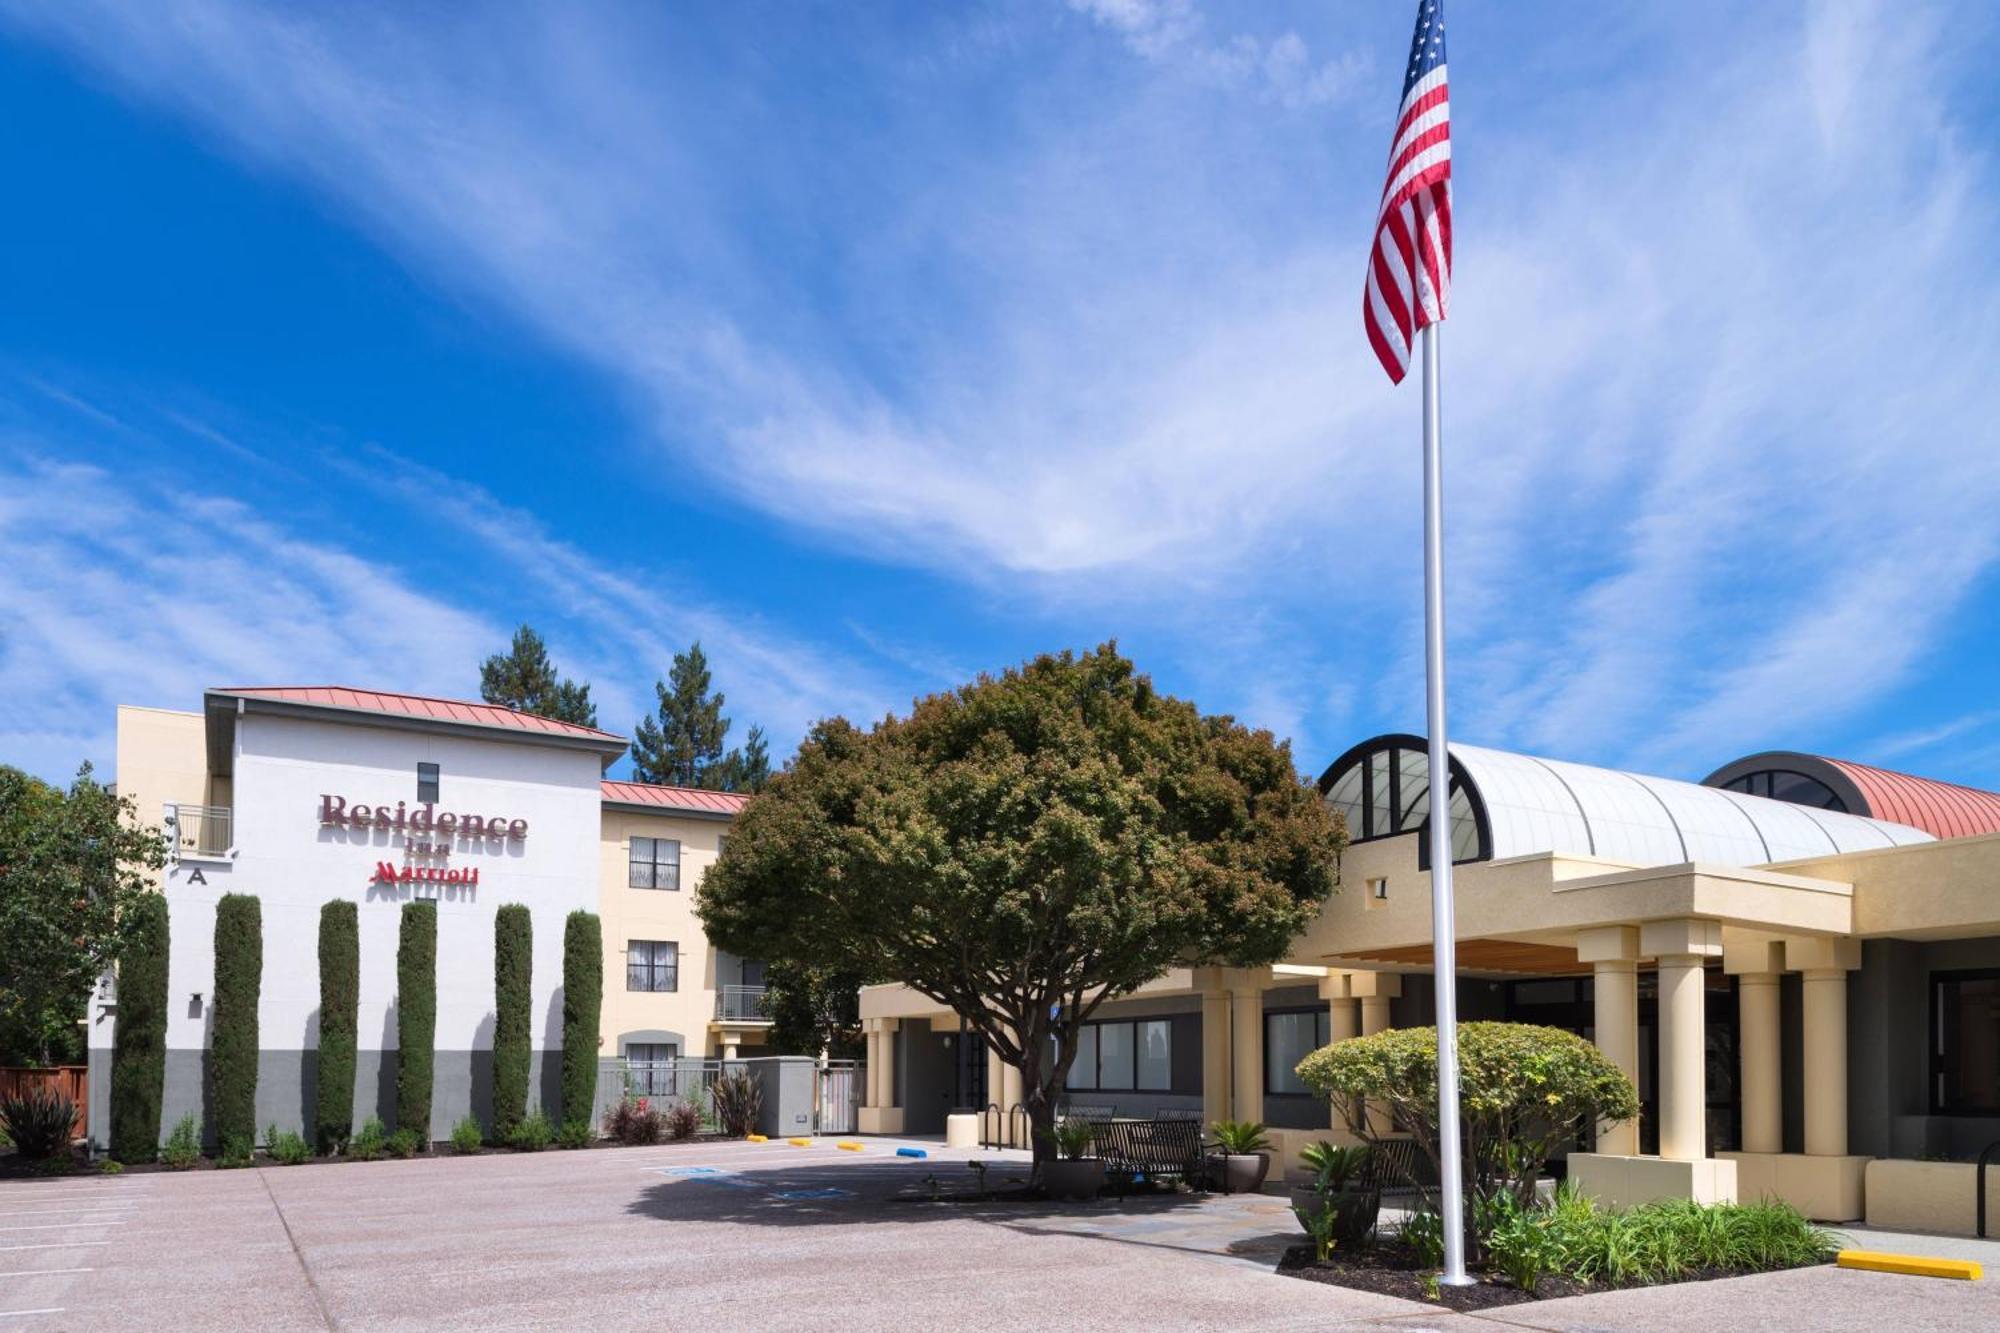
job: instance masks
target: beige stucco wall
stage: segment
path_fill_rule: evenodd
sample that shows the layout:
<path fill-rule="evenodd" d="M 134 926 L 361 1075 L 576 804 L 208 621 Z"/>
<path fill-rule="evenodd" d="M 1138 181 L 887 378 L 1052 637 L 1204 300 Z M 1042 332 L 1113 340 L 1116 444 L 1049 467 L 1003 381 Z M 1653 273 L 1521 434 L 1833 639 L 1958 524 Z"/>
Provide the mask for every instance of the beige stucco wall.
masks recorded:
<path fill-rule="evenodd" d="M 1867 1225 L 1889 1229 L 1933 1232 L 1971 1236 L 1975 1234 L 1976 1204 L 1976 1167 L 1971 1163 L 1886 1160 L 1869 1161 L 1866 1170 L 1865 1201 Z M 1989 1230 L 2000 1225 L 2000 1169 L 1989 1169 L 1987 1176 L 1987 1201 Z"/>
<path fill-rule="evenodd" d="M 684 1056 L 719 1055 L 722 1049 L 710 1026 L 715 1014 L 718 957 L 707 943 L 694 909 L 695 892 L 708 867 L 715 863 L 728 822 L 667 814 L 635 813 L 608 808 L 603 812 L 600 845 L 600 912 L 604 933 L 605 978 L 601 1051 L 607 1057 L 619 1054 L 621 1037 L 634 1033 L 679 1033 Z M 626 957 L 630 940 L 668 940 L 679 944 L 678 992 L 637 992 L 626 989 Z M 676 839 L 681 843 L 679 891 L 629 888 L 630 840 L 634 837 Z M 745 1042 L 761 1039 L 753 1028 L 742 1035 Z"/>
<path fill-rule="evenodd" d="M 133 800 L 138 817 L 148 825 L 159 826 L 166 803 L 229 804 L 226 791 L 211 793 L 207 771 L 204 720 L 202 714 L 122 705 L 117 709 L 116 769 L 115 780 L 119 795 Z"/>
<path fill-rule="evenodd" d="M 1864 937 L 1893 936 L 1914 939 L 1937 939 L 2000 934 L 2000 833 L 1786 863 L 1779 868 L 1786 872 L 1851 883 L 1854 895 L 1854 934 Z"/>

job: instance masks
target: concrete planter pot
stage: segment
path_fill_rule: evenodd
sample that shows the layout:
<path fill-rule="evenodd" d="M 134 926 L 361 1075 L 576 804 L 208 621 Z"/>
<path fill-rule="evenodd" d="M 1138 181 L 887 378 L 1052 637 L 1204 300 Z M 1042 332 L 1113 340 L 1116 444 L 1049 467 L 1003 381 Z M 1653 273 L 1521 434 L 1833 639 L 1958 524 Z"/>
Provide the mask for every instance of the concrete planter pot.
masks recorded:
<path fill-rule="evenodd" d="M 1379 1213 L 1381 1199 L 1378 1191 L 1345 1190 L 1324 1195 L 1309 1186 L 1294 1185 L 1289 1192 L 1293 1211 L 1302 1228 L 1309 1232 L 1308 1220 L 1324 1209 L 1331 1208 L 1336 1215 L 1334 1236 L 1339 1243 L 1352 1244 L 1365 1240 L 1374 1229 Z"/>
<path fill-rule="evenodd" d="M 1207 1158 L 1211 1183 L 1226 1193 L 1251 1193 L 1260 1190 L 1269 1170 L 1269 1155 L 1265 1153 L 1249 1154 L 1216 1154 Z"/>
<path fill-rule="evenodd" d="M 1043 1162 L 1041 1170 L 1043 1186 L 1052 1198 L 1071 1200 L 1094 1198 L 1104 1186 L 1107 1166 L 1102 1158 L 1080 1158 L 1075 1159 L 1054 1159 Z"/>

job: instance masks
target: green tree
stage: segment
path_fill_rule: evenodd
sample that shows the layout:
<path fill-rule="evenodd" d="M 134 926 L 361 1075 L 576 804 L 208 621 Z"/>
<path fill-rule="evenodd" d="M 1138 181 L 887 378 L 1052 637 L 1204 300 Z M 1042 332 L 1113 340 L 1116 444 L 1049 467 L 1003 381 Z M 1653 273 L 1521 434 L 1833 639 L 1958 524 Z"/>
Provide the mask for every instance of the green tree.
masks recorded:
<path fill-rule="evenodd" d="M 749 730 L 743 748 L 730 750 L 722 762 L 718 780 L 711 784 L 718 789 L 753 794 L 762 791 L 769 783 L 771 771 L 767 739 L 761 726 L 752 725 Z"/>
<path fill-rule="evenodd" d="M 561 1117 L 564 1124 L 591 1124 L 596 1094 L 603 986 L 603 933 L 598 915 L 577 909 L 568 915 L 565 926 L 563 994 L 563 1033 Z"/>
<path fill-rule="evenodd" d="M 641 719 L 635 728 L 631 751 L 635 779 L 642 782 L 715 789 L 727 775 L 724 742 L 730 723 L 723 715 L 724 695 L 711 692 L 712 677 L 698 640 L 684 652 L 675 654 L 667 681 L 656 681 L 657 716 Z"/>
<path fill-rule="evenodd" d="M 496 1019 L 493 1043 L 494 1079 L 493 1138 L 506 1143 L 525 1115 L 532 1055 L 531 1040 L 532 923 L 528 907 L 518 904 L 501 905 L 495 918 L 495 971 Z"/>
<path fill-rule="evenodd" d="M 765 976 L 764 1014 L 773 1022 L 766 1040 L 772 1053 L 817 1056 L 823 1051 L 838 1059 L 860 1058 L 866 1048 L 860 1025 L 858 989 L 864 979 L 859 974 L 794 963 L 767 964 Z"/>
<path fill-rule="evenodd" d="M 261 990 L 262 949 L 260 900 L 252 894 L 224 894 L 217 903 L 213 948 L 214 967 L 213 1022 L 211 1050 L 212 1102 L 219 1143 L 224 1154 L 249 1150 L 257 1131 L 255 1099 L 260 1051 L 258 1009 Z"/>
<path fill-rule="evenodd" d="M 125 940 L 118 967 L 118 1004 L 113 1040 L 110 1098 L 110 1152 L 118 1161 L 133 1164 L 153 1162 L 158 1152 L 161 1130 L 168 997 L 169 911 L 164 895 L 149 892 L 133 902 L 127 913 Z"/>
<path fill-rule="evenodd" d="M 1181 965 L 1262 965 L 1279 960 L 1335 887 L 1343 834 L 1315 792 L 1299 779 L 1286 744 L 1165 695 L 1109 645 L 1081 657 L 1064 652 L 916 703 L 907 719 L 890 717 L 865 733 L 839 717 L 816 725 L 793 762 L 742 812 L 696 900 L 710 942 L 743 956 L 904 983 L 952 1009 L 1021 1074 L 1038 1156 L 1044 1156 L 1079 1028 L 1101 1006 Z"/>
<path fill-rule="evenodd" d="M 722 713 L 726 696 L 711 690 L 712 677 L 698 640 L 685 652 L 676 654 L 666 681 L 656 683 L 657 708 L 655 717 L 642 719 L 635 728 L 631 751 L 635 781 L 713 790 L 755 792 L 762 790 L 771 777 L 768 742 L 762 727 L 752 725 L 742 748 L 723 749 L 732 721 Z"/>
<path fill-rule="evenodd" d="M 164 845 L 158 828 L 141 824 L 132 802 L 98 783 L 86 762 L 66 792 L 13 767 L 0 766 L 0 1064 L 48 1065 L 82 1056 L 79 1024 L 95 985 L 119 955 L 134 919 L 128 910 L 153 888 L 153 874 L 164 862 Z"/>
<path fill-rule="evenodd" d="M 398 1045 L 397 1074 L 397 1129 L 414 1131 L 426 1145 L 431 1141 L 431 1107 L 433 1090 L 437 991 L 436 964 L 438 914 L 436 901 L 422 900 L 402 904 L 398 958 L 397 1025 Z"/>
<path fill-rule="evenodd" d="M 516 630 L 508 653 L 489 656 L 481 666 L 481 698 L 488 702 L 544 717 L 590 727 L 597 727 L 596 708 L 589 698 L 590 686 L 558 677 L 541 636 L 525 623 Z"/>
<path fill-rule="evenodd" d="M 352 1133 L 357 1055 L 359 974 L 358 906 L 352 900 L 335 900 L 322 905 L 318 948 L 320 997 L 313 1139 L 321 1153 L 331 1153 L 344 1146 Z"/>

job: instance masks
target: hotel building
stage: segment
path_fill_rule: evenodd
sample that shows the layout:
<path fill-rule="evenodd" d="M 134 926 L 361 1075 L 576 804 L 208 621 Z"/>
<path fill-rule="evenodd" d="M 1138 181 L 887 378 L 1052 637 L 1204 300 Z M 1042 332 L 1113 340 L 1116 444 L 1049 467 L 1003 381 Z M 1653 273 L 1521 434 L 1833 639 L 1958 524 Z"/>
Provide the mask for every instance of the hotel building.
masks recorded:
<path fill-rule="evenodd" d="M 212 1002 L 214 906 L 224 893 L 252 893 L 262 901 L 263 943 L 257 1124 L 297 1128 L 309 1119 L 317 1044 L 319 911 L 331 899 L 355 900 L 361 921 L 356 1119 L 393 1112 L 396 958 L 401 903 L 424 897 L 438 901 L 436 1076 L 431 1137 L 442 1139 L 467 1111 L 487 1112 L 492 1074 L 494 913 L 505 903 L 526 904 L 532 915 L 534 1102 L 553 1108 L 558 1096 L 563 931 L 571 910 L 598 912 L 604 932 L 605 978 L 599 1053 L 643 1064 L 684 1057 L 755 1055 L 770 1024 L 761 1016 L 762 966 L 707 946 L 691 901 L 743 796 L 604 779 L 604 770 L 626 750 L 624 737 L 487 705 L 343 688 L 211 689 L 198 713 L 127 707 L 118 710 L 117 790 L 166 831 L 170 856 L 159 878 L 170 907 L 169 1016 L 164 1125 L 204 1106 Z M 106 988 L 89 1010 L 90 1139 L 105 1142 L 115 991 Z"/>
<path fill-rule="evenodd" d="M 1781 1196 L 1816 1218 L 1971 1233 L 1975 1201 L 1972 1156 L 2000 1138 L 2000 795 L 1815 756 L 1767 752 L 1729 763 L 1697 785 L 1468 746 L 1452 746 L 1449 807 L 1455 860 L 1459 1016 L 1547 1024 L 1585 1035 L 1635 1078 L 1643 1108 L 1638 1122 L 1604 1127 L 1563 1163 L 1568 1176 L 1608 1202 Z M 1181 969 L 1098 1011 L 1080 1041 L 1068 1099 L 1125 1117 L 1167 1114 L 1266 1121 L 1288 1163 L 1307 1142 L 1345 1135 L 1292 1071 L 1300 1057 L 1333 1039 L 1434 1022 L 1428 849 L 1429 782 L 1422 738 L 1384 734 L 1355 746 L 1326 769 L 1319 786 L 1351 831 L 1339 892 L 1275 967 Z M 863 990 L 870 1074 L 861 1127 L 886 1132 L 936 1132 L 952 1107 L 1012 1106 L 1020 1097 L 1012 1072 L 977 1048 L 955 1015 L 903 986 Z M 2000 1170 L 1988 1181 L 1989 1209 L 2000 1218 Z"/>

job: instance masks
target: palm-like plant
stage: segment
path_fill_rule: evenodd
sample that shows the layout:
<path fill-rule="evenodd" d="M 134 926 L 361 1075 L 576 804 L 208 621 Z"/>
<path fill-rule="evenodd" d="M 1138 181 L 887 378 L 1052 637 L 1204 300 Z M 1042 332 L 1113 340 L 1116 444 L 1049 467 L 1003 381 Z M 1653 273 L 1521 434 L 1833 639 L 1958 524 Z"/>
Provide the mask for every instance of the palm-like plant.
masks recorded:
<path fill-rule="evenodd" d="M 1269 1152 L 1273 1147 L 1261 1122 L 1215 1121 L 1210 1128 L 1219 1150 L 1224 1154 L 1238 1156 Z"/>

